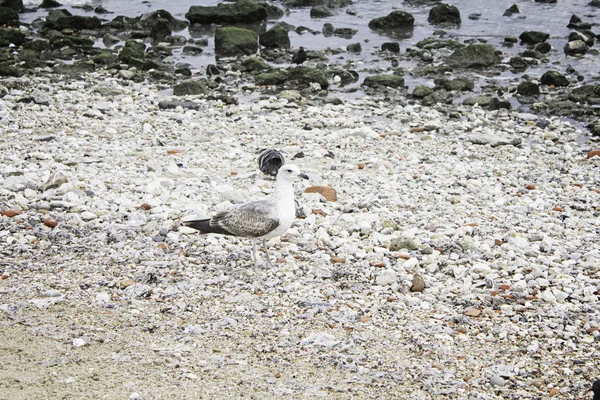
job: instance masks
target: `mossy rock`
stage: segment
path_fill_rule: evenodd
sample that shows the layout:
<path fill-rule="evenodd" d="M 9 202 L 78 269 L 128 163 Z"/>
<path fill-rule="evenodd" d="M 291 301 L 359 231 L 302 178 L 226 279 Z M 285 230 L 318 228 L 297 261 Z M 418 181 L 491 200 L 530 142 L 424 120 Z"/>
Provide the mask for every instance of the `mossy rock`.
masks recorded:
<path fill-rule="evenodd" d="M 87 74 L 95 71 L 95 64 L 91 61 L 86 60 L 82 60 L 71 64 L 67 64 L 60 62 L 54 65 L 53 69 L 55 73 L 70 76 L 78 76 Z"/>
<path fill-rule="evenodd" d="M 389 249 L 391 250 L 389 251 L 411 250 L 417 250 L 418 246 L 412 239 L 408 238 L 395 238 L 391 240 Z"/>
<path fill-rule="evenodd" d="M 117 63 L 118 61 L 118 57 L 115 53 L 108 51 L 102 51 L 102 52 L 94 56 L 93 56 L 92 60 L 95 64 L 104 65 L 112 65 Z"/>
<path fill-rule="evenodd" d="M 457 78 L 453 80 L 446 78 L 440 78 L 434 80 L 436 87 L 444 89 L 450 91 L 472 91 L 474 88 L 474 82 L 467 78 Z"/>
<path fill-rule="evenodd" d="M 278 48 L 289 49 L 291 45 L 289 36 L 287 30 L 279 28 L 273 28 L 263 33 L 259 37 L 259 45 L 270 48 Z"/>
<path fill-rule="evenodd" d="M 335 75 L 336 77 L 337 75 L 340 79 L 339 83 L 343 86 L 357 81 L 357 77 L 349 71 L 341 69 L 332 69 L 327 72 L 327 76 L 334 80 Z"/>
<path fill-rule="evenodd" d="M 21 12 L 24 8 L 24 5 L 22 0 L 0 0 L 0 7 L 9 8 L 17 12 Z"/>
<path fill-rule="evenodd" d="M 568 86 L 570 82 L 564 75 L 554 70 L 550 70 L 543 74 L 541 78 L 541 82 L 543 85 L 564 86 Z"/>
<path fill-rule="evenodd" d="M 220 3 L 216 6 L 191 6 L 185 16 L 192 24 L 249 23 L 266 20 L 268 15 L 264 5 L 250 0 L 240 0 L 233 4 L 225 3 Z"/>
<path fill-rule="evenodd" d="M 456 50 L 453 54 L 448 57 L 447 62 L 448 65 L 454 68 L 484 68 L 493 66 L 499 63 L 502 59 L 497 55 L 493 46 L 489 44 L 472 44 L 466 47 Z"/>
<path fill-rule="evenodd" d="M 464 99 L 462 104 L 472 106 L 476 104 L 480 104 L 478 105 L 482 107 L 487 107 L 490 103 L 492 99 L 492 95 L 480 94 L 482 95 L 477 95 L 469 97 Z"/>
<path fill-rule="evenodd" d="M 129 40 L 125 44 L 121 50 L 118 57 L 121 62 L 125 63 L 129 63 L 131 58 L 144 59 L 145 55 L 145 49 L 146 47 L 144 43 L 136 42 L 138 41 Z"/>
<path fill-rule="evenodd" d="M 428 50 L 435 49 L 443 48 L 447 47 L 451 49 L 458 49 L 464 46 L 455 40 L 451 39 L 445 39 L 437 37 L 430 37 L 417 42 L 416 47 Z"/>
<path fill-rule="evenodd" d="M 195 95 L 206 95 L 209 91 L 206 80 L 202 79 L 197 79 L 193 80 L 189 79 L 181 82 L 174 86 L 173 91 L 174 96 Z"/>
<path fill-rule="evenodd" d="M 461 25 L 461 16 L 459 11 L 457 7 L 442 3 L 435 6 L 430 10 L 428 18 L 428 22 L 431 24 L 456 25 Z"/>
<path fill-rule="evenodd" d="M 58 18 L 56 21 L 57 26 L 61 29 L 86 30 L 95 30 L 101 28 L 102 24 L 101 20 L 97 17 L 93 16 L 92 17 L 76 15 L 71 15 L 73 16 L 69 16 Z"/>
<path fill-rule="evenodd" d="M 287 79 L 287 72 L 280 70 L 275 70 L 260 74 L 255 77 L 255 84 L 259 86 L 278 85 L 285 83 Z"/>
<path fill-rule="evenodd" d="M 585 103 L 596 104 L 600 104 L 600 85 L 584 85 L 577 88 L 573 89 L 569 96 L 569 100 L 576 102 Z"/>
<path fill-rule="evenodd" d="M 93 39 L 89 37 L 69 36 L 55 36 L 50 41 L 53 49 L 60 49 L 64 47 L 77 48 L 89 48 L 93 47 L 94 43 Z"/>
<path fill-rule="evenodd" d="M 0 47 L 7 47 L 11 44 L 17 46 L 21 46 L 25 41 L 25 34 L 17 29 L 2 29 L 0 32 Z"/>
<path fill-rule="evenodd" d="M 215 53 L 220 56 L 228 56 L 249 55 L 256 54 L 258 47 L 258 35 L 254 31 L 246 29 L 234 27 L 221 27 L 216 30 L 215 35 Z"/>
<path fill-rule="evenodd" d="M 376 30 L 384 30 L 397 29 L 410 30 L 414 29 L 414 16 L 406 11 L 397 10 L 392 12 L 386 16 L 373 19 L 368 24 L 369 28 Z"/>
<path fill-rule="evenodd" d="M 536 96 L 540 94 L 540 89 L 539 85 L 533 82 L 529 81 L 525 81 L 520 83 L 517 87 L 517 94 L 524 96 Z"/>
<path fill-rule="evenodd" d="M 369 76 L 364 79 L 363 85 L 367 87 L 387 87 L 400 88 L 404 87 L 405 82 L 403 76 L 393 75 L 372 75 L 374 76 Z"/>
<path fill-rule="evenodd" d="M 14 66 L 12 62 L 1 62 L 0 65 L 0 76 L 20 77 L 24 75 L 24 73 L 21 68 Z"/>
<path fill-rule="evenodd" d="M 306 67 L 296 67 L 298 68 L 293 68 L 288 71 L 288 81 L 295 81 L 306 86 L 310 85 L 312 83 L 319 83 L 322 89 L 328 89 L 329 83 L 324 73 L 320 70 L 314 68 Z"/>
<path fill-rule="evenodd" d="M 423 85 L 418 85 L 413 89 L 412 96 L 416 98 L 423 98 L 433 93 L 433 89 L 427 86 Z"/>
<path fill-rule="evenodd" d="M 19 24 L 19 16 L 17 12 L 11 8 L 5 7 L 0 7 L 0 26 L 18 26 Z"/>
<path fill-rule="evenodd" d="M 241 62 L 242 70 L 248 72 L 257 72 L 267 70 L 271 68 L 269 64 L 260 59 L 256 57 L 248 57 Z"/>
<path fill-rule="evenodd" d="M 318 5 L 311 8 L 310 13 L 310 17 L 313 18 L 324 18 L 329 17 L 333 15 L 332 11 L 326 7 L 322 5 Z"/>
<path fill-rule="evenodd" d="M 428 106 L 433 106 L 439 103 L 442 104 L 451 104 L 453 100 L 452 94 L 445 89 L 441 89 L 435 91 L 431 94 L 422 99 L 422 104 Z"/>
<path fill-rule="evenodd" d="M 23 48 L 25 49 L 29 49 L 34 50 L 40 52 L 45 50 L 49 50 L 51 49 L 51 45 L 49 40 L 43 39 L 37 39 L 23 43 Z"/>
<path fill-rule="evenodd" d="M 400 52 L 400 46 L 398 42 L 386 42 L 381 45 L 381 50 L 384 51 L 388 51 L 392 53 L 399 54 Z"/>

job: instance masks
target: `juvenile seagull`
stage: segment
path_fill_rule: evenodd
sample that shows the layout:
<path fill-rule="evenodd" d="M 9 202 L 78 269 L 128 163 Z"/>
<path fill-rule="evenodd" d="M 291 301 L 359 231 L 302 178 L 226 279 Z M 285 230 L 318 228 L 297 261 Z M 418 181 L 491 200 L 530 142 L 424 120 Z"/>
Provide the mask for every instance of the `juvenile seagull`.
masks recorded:
<path fill-rule="evenodd" d="M 182 221 L 183 225 L 196 229 L 203 233 L 216 233 L 253 239 L 253 261 L 258 267 L 257 250 L 257 242 L 261 240 L 266 254 L 266 261 L 268 266 L 273 267 L 269 255 L 266 244 L 267 240 L 285 233 L 291 225 L 295 217 L 295 208 L 293 184 L 294 180 L 299 177 L 308 179 L 307 175 L 302 173 L 296 165 L 287 164 L 282 166 L 279 170 L 273 192 L 264 199 L 250 202 L 230 210 L 219 212 L 210 218 L 204 219 Z"/>
<path fill-rule="evenodd" d="M 298 51 L 294 53 L 292 58 L 292 62 L 298 65 L 299 65 L 306 61 L 307 59 L 307 54 L 304 48 L 305 47 L 300 46 Z"/>

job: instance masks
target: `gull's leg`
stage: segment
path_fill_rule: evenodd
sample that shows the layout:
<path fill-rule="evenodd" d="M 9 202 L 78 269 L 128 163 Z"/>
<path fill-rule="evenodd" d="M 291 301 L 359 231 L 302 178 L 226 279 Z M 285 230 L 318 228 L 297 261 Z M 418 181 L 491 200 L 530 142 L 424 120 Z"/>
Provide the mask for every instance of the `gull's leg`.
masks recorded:
<path fill-rule="evenodd" d="M 257 245 L 255 240 L 253 240 L 252 258 L 254 262 L 256 268 L 257 266 L 258 268 L 257 257 Z"/>
<path fill-rule="evenodd" d="M 266 262 L 269 267 L 273 267 L 275 266 L 271 263 L 267 247 L 266 241 L 264 238 L 262 241 L 263 247 L 265 251 L 266 257 Z"/>

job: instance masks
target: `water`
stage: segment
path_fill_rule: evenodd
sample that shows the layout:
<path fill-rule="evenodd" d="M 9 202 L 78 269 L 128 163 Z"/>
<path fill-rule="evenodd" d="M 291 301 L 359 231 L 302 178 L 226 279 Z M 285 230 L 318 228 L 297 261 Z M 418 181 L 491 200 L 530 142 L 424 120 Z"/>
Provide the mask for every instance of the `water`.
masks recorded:
<path fill-rule="evenodd" d="M 338 48 L 352 43 L 361 42 L 363 50 L 360 55 L 345 53 L 330 57 L 330 61 L 338 61 L 341 65 L 350 59 L 356 62 L 358 70 L 375 67 L 390 68 L 390 61 L 382 61 L 376 54 L 382 43 L 393 40 L 400 43 L 401 51 L 432 35 L 437 28 L 427 22 L 428 13 L 433 4 L 413 6 L 393 0 L 354 0 L 354 5 L 336 11 L 334 16 L 322 19 L 310 19 L 309 8 L 293 9 L 279 20 L 271 20 L 266 23 L 266 30 L 281 20 L 296 26 L 302 25 L 320 32 L 324 23 L 330 22 L 335 28 L 346 27 L 359 31 L 351 40 L 335 36 L 325 38 L 322 34 L 314 35 L 310 33 L 298 34 L 289 32 L 293 49 L 302 46 L 310 50 L 321 50 L 327 48 Z M 600 9 L 587 6 L 590 0 L 571 0 L 550 4 L 536 3 L 532 0 L 520 2 L 522 13 L 509 18 L 501 15 L 513 4 L 514 0 L 483 1 L 479 0 L 448 0 L 448 4 L 455 5 L 461 11 L 462 26 L 443 28 L 451 37 L 461 41 L 475 38 L 484 39 L 498 48 L 506 36 L 518 36 L 525 30 L 537 30 L 551 33 L 549 41 L 554 49 L 550 57 L 557 65 L 553 67 L 563 71 L 568 63 L 582 74 L 591 77 L 599 78 L 599 69 L 592 56 L 566 59 L 563 49 L 570 30 L 566 27 L 572 14 L 576 14 L 585 22 L 598 21 L 600 14 Z M 88 4 L 95 6 L 101 5 L 114 13 L 98 16 L 109 20 L 118 15 L 134 16 L 164 8 L 179 19 L 185 19 L 185 14 L 191 5 L 217 5 L 219 0 L 183 0 L 179 1 L 163 0 L 146 1 L 136 0 L 95 0 L 91 1 L 75 0 L 61 1 L 73 14 L 96 15 L 70 6 Z M 386 15 L 395 9 L 406 10 L 415 16 L 415 28 L 411 37 L 402 39 L 388 37 L 368 28 L 368 23 L 371 19 Z M 199 33 L 209 39 L 209 46 L 202 55 L 194 57 L 182 56 L 179 50 L 174 52 L 175 61 L 185 62 L 202 71 L 208 63 L 215 63 L 211 29 Z M 45 15 L 47 11 L 36 12 L 22 15 L 22 19 L 28 22 Z M 525 48 L 517 44 L 512 48 L 501 48 L 506 52 L 516 55 Z M 530 69 L 525 73 L 532 74 L 542 73 L 551 67 L 543 64 L 539 69 Z M 26 6 L 32 7 L 38 5 L 40 1 L 25 0 Z M 514 77 L 509 72 L 496 79 L 509 79 Z M 407 83 L 409 87 L 420 82 L 408 78 Z M 479 20 L 468 18 L 473 14 L 482 14 Z M 178 33 L 190 38 L 188 29 Z M 346 13 L 347 8 L 356 11 L 355 16 Z M 281 6 L 278 2 L 272 3 Z"/>

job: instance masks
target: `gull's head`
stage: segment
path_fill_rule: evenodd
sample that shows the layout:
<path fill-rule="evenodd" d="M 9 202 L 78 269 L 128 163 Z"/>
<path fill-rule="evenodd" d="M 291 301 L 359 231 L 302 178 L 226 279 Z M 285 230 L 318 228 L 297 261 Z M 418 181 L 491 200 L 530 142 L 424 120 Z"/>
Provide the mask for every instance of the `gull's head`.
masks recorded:
<path fill-rule="evenodd" d="M 301 172 L 299 168 L 292 164 L 284 164 L 279 170 L 277 176 L 277 181 L 286 181 L 293 182 L 296 178 L 300 177 L 305 179 L 309 179 L 307 175 Z"/>

